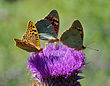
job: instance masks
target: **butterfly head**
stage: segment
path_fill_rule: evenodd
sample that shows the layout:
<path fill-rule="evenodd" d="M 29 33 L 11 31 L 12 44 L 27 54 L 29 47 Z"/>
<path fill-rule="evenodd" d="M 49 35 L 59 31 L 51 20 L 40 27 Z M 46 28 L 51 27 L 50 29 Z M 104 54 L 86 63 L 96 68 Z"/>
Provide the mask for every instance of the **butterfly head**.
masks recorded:
<path fill-rule="evenodd" d="M 84 45 L 81 47 L 84 49 L 86 49 L 86 46 Z"/>
<path fill-rule="evenodd" d="M 43 47 L 39 46 L 37 46 L 38 51 L 42 51 L 43 49 Z"/>
<path fill-rule="evenodd" d="M 48 41 L 48 43 L 52 43 L 60 41 L 59 40 L 57 37 L 56 39 L 52 39 Z"/>

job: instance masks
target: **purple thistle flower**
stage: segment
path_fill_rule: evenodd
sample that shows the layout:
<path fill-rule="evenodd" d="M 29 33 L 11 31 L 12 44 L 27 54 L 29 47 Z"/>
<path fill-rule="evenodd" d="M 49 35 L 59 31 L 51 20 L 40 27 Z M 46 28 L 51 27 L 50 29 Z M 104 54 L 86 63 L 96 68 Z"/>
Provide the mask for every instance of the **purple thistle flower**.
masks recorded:
<path fill-rule="evenodd" d="M 85 65 L 85 58 L 82 50 L 77 50 L 73 49 L 61 44 L 62 43 L 56 44 L 52 43 L 54 44 L 50 44 L 39 53 L 33 54 L 32 52 L 30 55 L 30 60 L 29 58 L 27 62 L 28 64 L 29 71 L 31 71 L 33 75 L 34 75 L 38 74 L 37 75 L 36 79 L 40 79 L 43 83 L 44 81 L 46 85 L 51 86 L 81 86 L 79 82 L 76 80 L 83 78 L 78 76 L 79 75 L 77 74 L 82 72 L 82 69 Z"/>

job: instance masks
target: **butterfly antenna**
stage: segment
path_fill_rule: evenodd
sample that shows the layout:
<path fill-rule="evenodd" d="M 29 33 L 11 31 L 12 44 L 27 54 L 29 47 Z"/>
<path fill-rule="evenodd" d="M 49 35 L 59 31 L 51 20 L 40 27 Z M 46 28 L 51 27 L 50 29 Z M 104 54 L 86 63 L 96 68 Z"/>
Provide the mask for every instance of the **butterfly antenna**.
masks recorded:
<path fill-rule="evenodd" d="M 86 47 L 88 48 L 96 51 L 100 51 L 98 49 L 90 48 L 92 47 Z"/>
<path fill-rule="evenodd" d="M 98 49 L 90 48 L 92 47 L 87 47 L 89 45 L 93 44 L 94 43 L 96 42 L 94 41 L 90 42 L 92 43 L 85 44 L 87 45 L 86 47 L 90 49 L 97 51 L 100 51 Z"/>
<path fill-rule="evenodd" d="M 94 41 L 91 42 L 86 44 L 86 45 L 90 45 L 96 42 Z"/>

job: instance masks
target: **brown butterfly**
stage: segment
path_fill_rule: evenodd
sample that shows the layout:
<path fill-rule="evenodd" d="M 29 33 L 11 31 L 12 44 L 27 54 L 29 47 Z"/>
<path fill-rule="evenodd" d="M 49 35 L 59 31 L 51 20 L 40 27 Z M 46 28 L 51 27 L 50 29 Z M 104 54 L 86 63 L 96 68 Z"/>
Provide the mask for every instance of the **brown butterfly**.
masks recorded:
<path fill-rule="evenodd" d="M 75 48 L 77 50 L 81 50 L 86 48 L 87 47 L 83 45 L 83 28 L 79 20 L 75 20 L 72 24 L 72 26 L 70 28 L 63 32 L 63 33 L 60 38 L 60 41 L 65 45 L 71 48 Z"/>
<path fill-rule="evenodd" d="M 43 51 L 43 47 L 40 46 L 40 42 L 39 35 L 37 29 L 35 25 L 32 21 L 29 21 L 27 30 L 25 34 L 23 35 L 22 40 L 16 39 L 17 38 L 14 39 L 16 43 L 16 46 L 26 51 L 31 52 L 36 52 L 37 53 L 41 51 L 42 49 Z"/>

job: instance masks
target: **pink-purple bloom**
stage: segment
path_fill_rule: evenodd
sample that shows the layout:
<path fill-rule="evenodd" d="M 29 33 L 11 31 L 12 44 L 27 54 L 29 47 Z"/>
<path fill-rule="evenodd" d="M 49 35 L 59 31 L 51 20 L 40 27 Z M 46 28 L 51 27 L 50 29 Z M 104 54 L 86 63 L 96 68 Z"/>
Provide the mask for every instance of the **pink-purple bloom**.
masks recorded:
<path fill-rule="evenodd" d="M 76 50 L 72 48 L 70 48 L 60 43 L 57 44 L 53 43 L 54 44 L 50 44 L 45 47 L 47 48 L 45 48 L 39 53 L 32 53 L 31 52 L 30 57 L 27 62 L 28 64 L 29 71 L 31 71 L 33 75 L 35 74 L 37 75 L 36 79 L 37 78 L 43 81 L 46 81 L 48 85 L 48 80 L 45 79 L 50 79 L 51 77 L 51 80 L 55 78 L 59 78 L 58 77 L 66 79 L 69 77 L 74 76 L 74 81 L 80 79 L 79 75 L 78 77 L 77 75 L 82 72 L 82 69 L 85 65 L 85 57 L 82 50 Z M 76 83 L 78 83 L 77 86 L 80 86 L 79 82 Z M 73 85 L 71 86 L 75 86 L 77 85 Z M 54 86 L 53 84 L 52 86 Z M 68 86 L 70 86 L 69 84 Z"/>

